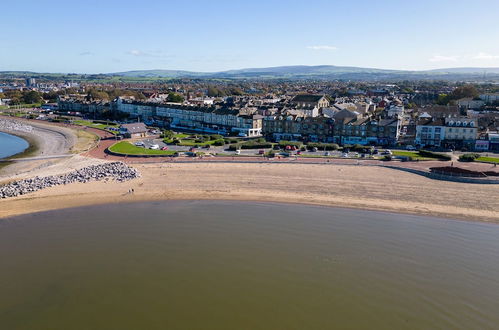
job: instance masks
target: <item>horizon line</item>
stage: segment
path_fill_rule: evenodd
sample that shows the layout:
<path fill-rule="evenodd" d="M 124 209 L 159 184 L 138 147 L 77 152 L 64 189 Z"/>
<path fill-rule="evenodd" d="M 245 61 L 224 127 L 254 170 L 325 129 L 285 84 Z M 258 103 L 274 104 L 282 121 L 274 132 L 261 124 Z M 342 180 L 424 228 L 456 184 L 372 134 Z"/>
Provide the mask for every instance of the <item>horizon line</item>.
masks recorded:
<path fill-rule="evenodd" d="M 194 73 L 213 74 L 218 73 L 222 73 L 230 71 L 250 70 L 259 69 L 269 69 L 291 67 L 326 67 L 349 68 L 353 68 L 371 70 L 384 70 L 389 71 L 412 72 L 439 71 L 437 70 L 467 69 L 487 70 L 494 69 L 499 69 L 499 67 L 484 67 L 464 66 L 446 67 L 430 69 L 422 69 L 416 70 L 412 69 L 394 69 L 384 68 L 368 67 L 348 65 L 337 65 L 327 64 L 311 65 L 298 64 L 294 65 L 283 65 L 275 66 L 253 67 L 246 67 L 234 69 L 230 69 L 215 71 L 198 71 L 183 69 L 131 69 L 112 72 L 94 72 L 90 73 L 74 72 L 48 71 L 15 70 L 0 70 L 0 73 L 12 72 L 15 73 L 25 73 L 48 74 L 66 74 L 89 75 L 100 75 L 124 73 L 138 71 L 178 71 Z"/>

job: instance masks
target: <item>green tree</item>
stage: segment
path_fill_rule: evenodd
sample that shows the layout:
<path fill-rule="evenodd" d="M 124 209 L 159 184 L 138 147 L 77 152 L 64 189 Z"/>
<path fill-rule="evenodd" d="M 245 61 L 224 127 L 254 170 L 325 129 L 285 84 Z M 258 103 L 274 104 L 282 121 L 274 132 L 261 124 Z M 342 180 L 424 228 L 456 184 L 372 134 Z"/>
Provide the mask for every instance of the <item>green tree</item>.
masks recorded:
<path fill-rule="evenodd" d="M 178 103 L 182 103 L 184 101 L 184 97 L 182 95 L 172 92 L 171 91 L 168 95 L 168 101 L 171 102 Z"/>
<path fill-rule="evenodd" d="M 444 94 L 439 94 L 437 99 L 436 102 L 439 105 L 445 105 L 449 104 L 451 97 L 450 99 L 450 95 Z"/>
<path fill-rule="evenodd" d="M 463 98 L 473 98 L 478 97 L 479 93 L 475 86 L 471 85 L 462 85 L 464 86 L 457 87 L 451 94 L 451 98 L 455 100 L 457 100 Z"/>
<path fill-rule="evenodd" d="M 100 91 L 95 89 L 90 89 L 87 94 L 87 100 L 109 100 L 110 98 L 109 94 L 108 93 L 104 91 Z"/>
<path fill-rule="evenodd" d="M 43 100 L 39 92 L 35 91 L 28 91 L 24 93 L 23 94 L 21 98 L 22 103 L 29 104 L 39 103 Z"/>

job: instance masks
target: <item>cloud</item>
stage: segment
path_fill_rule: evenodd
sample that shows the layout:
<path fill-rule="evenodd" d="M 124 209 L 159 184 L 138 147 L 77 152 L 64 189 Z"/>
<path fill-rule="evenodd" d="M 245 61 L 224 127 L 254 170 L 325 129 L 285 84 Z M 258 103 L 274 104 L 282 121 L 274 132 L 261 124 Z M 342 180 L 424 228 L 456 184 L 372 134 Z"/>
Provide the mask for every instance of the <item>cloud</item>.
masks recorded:
<path fill-rule="evenodd" d="M 135 56 L 148 56 L 150 55 L 142 51 L 135 49 L 132 50 L 128 51 L 127 54 Z"/>
<path fill-rule="evenodd" d="M 480 52 L 480 53 L 474 56 L 473 55 L 473 59 L 482 60 L 486 60 L 499 59 L 499 55 L 494 55 L 482 52 Z"/>
<path fill-rule="evenodd" d="M 314 46 L 307 46 L 307 49 L 318 50 L 322 50 L 333 51 L 338 49 L 338 48 L 334 46 L 324 45 L 318 45 Z"/>
<path fill-rule="evenodd" d="M 459 60 L 459 56 L 453 55 L 455 56 L 450 56 L 434 55 L 433 57 L 428 60 L 431 62 L 458 62 Z"/>
<path fill-rule="evenodd" d="M 127 52 L 126 53 L 126 54 L 138 57 L 147 57 L 164 58 L 168 58 L 173 56 L 164 53 L 160 50 L 149 51 L 147 52 L 136 49 L 134 49 Z"/>
<path fill-rule="evenodd" d="M 89 51 L 84 51 L 86 52 L 82 52 L 78 55 L 83 56 L 89 56 L 94 55 L 93 53 Z"/>

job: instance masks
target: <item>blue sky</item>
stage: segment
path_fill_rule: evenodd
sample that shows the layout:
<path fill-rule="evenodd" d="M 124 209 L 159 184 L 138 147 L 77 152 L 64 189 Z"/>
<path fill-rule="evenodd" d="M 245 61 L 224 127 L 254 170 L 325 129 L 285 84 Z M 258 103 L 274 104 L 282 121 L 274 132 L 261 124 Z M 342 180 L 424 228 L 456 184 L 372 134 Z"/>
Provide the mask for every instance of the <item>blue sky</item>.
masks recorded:
<path fill-rule="evenodd" d="M 0 24 L 0 70 L 29 70 L 43 72 L 99 73 L 148 69 L 175 69 L 199 71 L 216 71 L 241 68 L 289 65 L 340 65 L 398 69 L 427 69 L 449 67 L 499 67 L 499 0 L 426 0 L 412 1 L 376 0 L 325 1 L 319 0 L 297 1 L 258 0 L 248 1 L 198 1 L 191 0 L 175 1 L 145 0 L 139 1 L 115 0 L 61 1 L 25 0 L 8 2 L 2 5 Z"/>

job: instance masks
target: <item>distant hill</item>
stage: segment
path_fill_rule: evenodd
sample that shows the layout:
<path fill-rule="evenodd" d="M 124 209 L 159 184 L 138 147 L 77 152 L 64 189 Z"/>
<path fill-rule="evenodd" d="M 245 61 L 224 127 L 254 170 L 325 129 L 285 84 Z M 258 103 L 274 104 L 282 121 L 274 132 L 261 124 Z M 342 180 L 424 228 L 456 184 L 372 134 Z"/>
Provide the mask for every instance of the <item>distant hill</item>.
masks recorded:
<path fill-rule="evenodd" d="M 455 68 L 439 69 L 429 70 L 425 72 L 447 73 L 469 74 L 484 74 L 482 73 L 491 74 L 499 74 L 499 68 L 487 68 L 467 67 L 464 67 L 460 68 Z"/>
<path fill-rule="evenodd" d="M 217 72 L 196 72 L 176 70 L 150 70 L 132 71 L 108 74 L 112 76 L 135 77 L 176 78 L 214 78 L 247 79 L 251 78 L 258 79 L 329 79 L 352 80 L 374 80 L 407 79 L 462 79 L 483 78 L 483 74 L 492 75 L 490 78 L 499 78 L 499 68 L 454 68 L 419 71 L 410 71 L 367 68 L 343 66 L 321 65 L 322 66 L 286 66 L 262 68 L 250 68 Z"/>
<path fill-rule="evenodd" d="M 299 79 L 373 81 L 421 80 L 453 80 L 457 81 L 468 80 L 480 81 L 484 79 L 489 80 L 499 81 L 499 68 L 451 68 L 417 71 L 391 70 L 383 69 L 342 66 L 323 65 L 317 66 L 301 66 L 287 66 L 260 68 L 250 68 L 217 72 L 197 72 L 181 70 L 139 70 L 102 74 L 79 74 L 39 73 L 24 71 L 6 71 L 0 72 L 0 78 L 20 78 L 29 76 L 50 79 L 57 79 L 113 81 L 119 80 L 136 81 L 151 81 L 164 79 L 187 78 L 228 79 Z"/>

